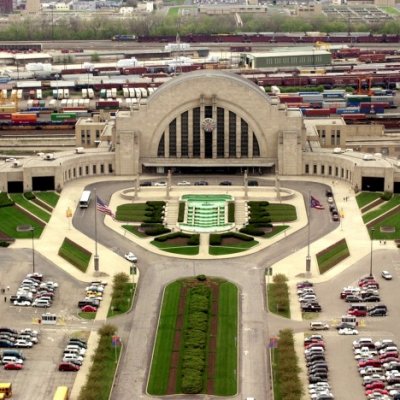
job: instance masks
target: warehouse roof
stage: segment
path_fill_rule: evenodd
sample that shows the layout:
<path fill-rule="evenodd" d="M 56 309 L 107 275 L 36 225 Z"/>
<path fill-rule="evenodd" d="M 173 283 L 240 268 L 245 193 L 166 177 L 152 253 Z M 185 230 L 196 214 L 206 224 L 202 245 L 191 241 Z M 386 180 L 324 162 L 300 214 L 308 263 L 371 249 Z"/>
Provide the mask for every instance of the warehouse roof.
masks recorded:
<path fill-rule="evenodd" d="M 324 55 L 328 55 L 332 54 L 328 51 L 324 50 L 315 50 L 309 49 L 311 50 L 295 51 L 290 51 L 284 52 L 278 51 L 268 52 L 246 53 L 242 53 L 249 57 L 256 58 L 271 58 L 280 57 L 291 56 L 289 57 L 298 56 L 311 55 L 315 56 Z"/>

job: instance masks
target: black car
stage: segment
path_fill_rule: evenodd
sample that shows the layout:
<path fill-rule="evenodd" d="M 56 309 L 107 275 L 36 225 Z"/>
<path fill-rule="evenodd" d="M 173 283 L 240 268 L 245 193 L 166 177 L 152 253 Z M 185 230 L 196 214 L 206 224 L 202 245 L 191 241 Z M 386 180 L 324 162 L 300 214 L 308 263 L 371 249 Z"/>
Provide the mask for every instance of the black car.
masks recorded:
<path fill-rule="evenodd" d="M 326 369 L 327 370 L 328 370 L 328 366 L 326 362 L 324 361 L 316 361 L 307 365 L 310 371 L 310 368 L 316 368 L 321 367 Z"/>
<path fill-rule="evenodd" d="M 368 309 L 368 311 L 372 311 L 378 309 L 382 309 L 387 311 L 387 306 L 383 304 L 379 304 L 381 305 L 376 305 Z"/>
<path fill-rule="evenodd" d="M 323 376 L 319 374 L 314 374 L 316 375 L 310 375 L 308 378 L 310 384 L 315 383 L 322 382 L 326 382 L 328 381 L 328 377 L 325 373 L 325 376 Z"/>
<path fill-rule="evenodd" d="M 151 186 L 152 186 L 152 182 L 150 181 L 142 181 L 144 182 L 140 182 L 140 186 L 146 187 Z"/>
<path fill-rule="evenodd" d="M 231 183 L 233 182 L 229 181 L 225 180 L 227 181 L 223 181 L 219 183 L 219 185 L 226 186 L 230 186 L 233 184 Z"/>
<path fill-rule="evenodd" d="M 208 182 L 203 180 L 199 181 L 194 182 L 194 185 L 197 186 L 207 186 L 208 184 Z"/>
<path fill-rule="evenodd" d="M 342 322 L 336 326 L 337 331 L 338 330 L 346 328 L 354 328 L 354 326 L 350 324 L 343 322 Z"/>
<path fill-rule="evenodd" d="M 368 314 L 370 316 L 386 316 L 387 314 L 387 310 L 383 309 L 374 309 L 376 310 L 369 311 Z"/>
<path fill-rule="evenodd" d="M 321 375 L 325 374 L 328 375 L 328 371 L 327 368 L 321 367 L 313 367 L 309 369 L 308 370 L 308 375 L 323 374 Z"/>
<path fill-rule="evenodd" d="M 322 307 L 319 305 L 304 305 L 306 306 L 302 306 L 302 312 L 320 312 L 322 311 Z"/>
<path fill-rule="evenodd" d="M 363 299 L 361 297 L 352 295 L 348 295 L 347 297 L 346 295 L 345 302 L 350 303 L 358 303 L 363 302 Z"/>
<path fill-rule="evenodd" d="M 248 182 L 248 186 L 259 186 L 258 181 L 254 180 L 249 180 Z"/>
<path fill-rule="evenodd" d="M 378 296 L 369 296 L 365 298 L 362 300 L 365 302 L 378 302 L 380 301 L 380 297 Z"/>
<path fill-rule="evenodd" d="M 9 348 L 10 348 L 14 347 L 14 343 L 12 341 L 6 340 L 1 339 L 0 342 L 0 347 Z"/>
<path fill-rule="evenodd" d="M 307 363 L 314 362 L 318 360 L 319 361 L 325 361 L 325 358 L 323 354 L 314 354 L 310 356 L 308 356 L 306 357 Z"/>
<path fill-rule="evenodd" d="M 327 189 L 326 188 L 325 195 L 326 193 L 326 197 L 333 197 L 333 194 L 331 190 Z"/>
<path fill-rule="evenodd" d="M 1 327 L 0 329 L 0 333 L 3 332 L 7 332 L 13 334 L 18 335 L 18 331 L 17 330 L 5 327 Z"/>

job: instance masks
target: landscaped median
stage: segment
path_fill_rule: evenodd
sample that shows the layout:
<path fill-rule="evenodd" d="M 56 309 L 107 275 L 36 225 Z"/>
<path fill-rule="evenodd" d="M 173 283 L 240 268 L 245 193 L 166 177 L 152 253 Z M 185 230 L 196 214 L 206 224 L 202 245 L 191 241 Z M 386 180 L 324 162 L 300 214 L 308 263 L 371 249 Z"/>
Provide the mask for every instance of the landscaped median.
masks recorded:
<path fill-rule="evenodd" d="M 58 256 L 60 256 L 83 272 L 86 272 L 92 255 L 92 253 L 87 250 L 73 241 L 66 237 L 63 242 L 59 250 Z"/>
<path fill-rule="evenodd" d="M 181 393 L 186 394 L 206 393 L 211 395 L 232 396 L 237 392 L 237 347 L 238 291 L 236 286 L 229 282 L 201 275 L 196 278 L 189 278 L 173 282 L 165 288 L 155 344 L 147 390 L 150 395 L 168 395 Z"/>
<path fill-rule="evenodd" d="M 117 273 L 113 279 L 113 283 L 110 307 L 109 308 L 107 317 L 110 317 L 122 314 L 130 310 L 136 285 L 129 281 L 129 276 L 124 273 Z"/>
<path fill-rule="evenodd" d="M 119 358 L 121 350 L 121 343 L 119 337 L 116 336 L 117 328 L 111 325 L 103 325 L 98 332 L 100 336 L 98 346 L 93 357 L 93 361 L 85 384 L 81 389 L 78 400 L 108 400 L 110 395 Z"/>
<path fill-rule="evenodd" d="M 342 239 L 317 254 L 316 256 L 320 273 L 322 274 L 329 270 L 329 269 L 333 267 L 346 258 L 350 256 L 349 250 L 345 239 Z"/>
<path fill-rule="evenodd" d="M 188 234 L 181 232 L 176 232 L 165 235 L 157 237 L 150 243 L 161 250 L 172 253 L 184 255 L 197 255 L 199 251 L 199 244 L 200 238 L 199 234 Z"/>
<path fill-rule="evenodd" d="M 289 291 L 287 283 L 287 277 L 282 274 L 277 274 L 273 276 L 273 282 L 267 285 L 267 301 L 269 312 L 279 315 L 286 318 L 290 318 L 290 310 Z"/>
<path fill-rule="evenodd" d="M 217 256 L 220 255 L 232 254 L 242 252 L 247 250 L 260 243 L 252 237 L 241 233 L 231 232 L 227 232 L 222 234 L 210 234 L 209 245 L 209 254 Z"/>

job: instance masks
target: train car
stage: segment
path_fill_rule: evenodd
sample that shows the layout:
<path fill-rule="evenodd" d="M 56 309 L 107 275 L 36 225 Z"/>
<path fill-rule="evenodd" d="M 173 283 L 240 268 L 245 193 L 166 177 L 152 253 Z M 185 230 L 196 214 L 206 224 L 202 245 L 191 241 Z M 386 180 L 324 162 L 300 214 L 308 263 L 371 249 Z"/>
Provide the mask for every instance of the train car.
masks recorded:
<path fill-rule="evenodd" d="M 147 68 L 145 67 L 126 67 L 120 69 L 120 73 L 124 75 L 141 75 L 147 72 Z"/>
<path fill-rule="evenodd" d="M 96 104 L 96 109 L 98 110 L 102 109 L 107 110 L 115 110 L 119 108 L 119 101 L 115 100 L 111 100 L 109 101 L 97 101 Z"/>
<path fill-rule="evenodd" d="M 62 113 L 52 113 L 50 117 L 52 122 L 65 122 L 67 121 L 72 122 L 76 122 L 76 113 L 68 112 L 70 113 L 64 112 Z"/>
<path fill-rule="evenodd" d="M 230 48 L 230 52 L 251 52 L 252 50 L 252 46 L 231 46 Z"/>
<path fill-rule="evenodd" d="M 137 39 L 136 35 L 119 34 L 112 36 L 112 41 L 136 41 Z"/>
<path fill-rule="evenodd" d="M 309 117 L 329 117 L 332 113 L 331 109 L 329 108 L 325 108 L 317 109 L 311 108 L 313 109 L 305 109 L 302 111 L 304 116 Z"/>
<path fill-rule="evenodd" d="M 30 113 L 32 114 L 24 113 L 12 113 L 11 116 L 11 122 L 14 124 L 27 124 L 36 123 L 37 121 L 37 114 Z"/>

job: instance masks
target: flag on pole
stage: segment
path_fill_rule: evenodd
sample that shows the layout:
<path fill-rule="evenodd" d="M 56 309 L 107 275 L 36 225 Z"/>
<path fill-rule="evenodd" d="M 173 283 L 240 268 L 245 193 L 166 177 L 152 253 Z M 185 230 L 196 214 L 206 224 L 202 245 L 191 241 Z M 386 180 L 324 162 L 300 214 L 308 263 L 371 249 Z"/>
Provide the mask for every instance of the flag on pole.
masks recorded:
<path fill-rule="evenodd" d="M 277 348 L 278 346 L 278 338 L 276 337 L 271 337 L 269 341 L 268 348 L 273 349 L 273 348 Z"/>
<path fill-rule="evenodd" d="M 97 196 L 96 197 L 96 207 L 98 211 L 108 215 L 112 217 L 114 220 L 115 216 L 115 215 L 106 203 L 101 199 Z"/>
<path fill-rule="evenodd" d="M 313 208 L 321 210 L 325 209 L 324 208 L 320 202 L 315 197 L 311 196 L 310 199 L 310 207 Z"/>

